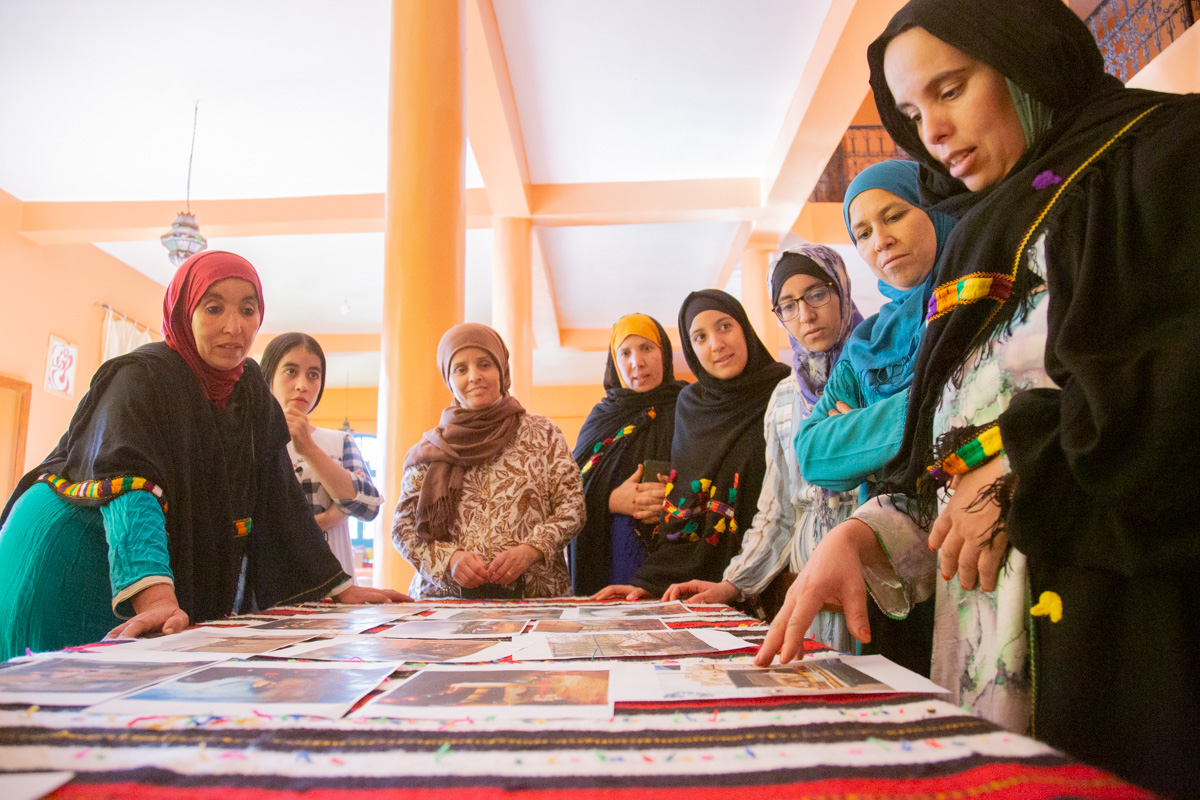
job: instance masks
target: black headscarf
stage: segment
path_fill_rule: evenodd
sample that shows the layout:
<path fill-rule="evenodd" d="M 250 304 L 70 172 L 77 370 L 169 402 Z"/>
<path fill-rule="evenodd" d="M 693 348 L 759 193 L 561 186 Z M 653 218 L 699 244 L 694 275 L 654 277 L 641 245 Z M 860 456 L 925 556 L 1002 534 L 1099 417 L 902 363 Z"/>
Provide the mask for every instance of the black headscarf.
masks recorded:
<path fill-rule="evenodd" d="M 723 571 L 740 547 L 742 533 L 752 522 L 765 471 L 764 413 L 776 385 L 790 374 L 789 368 L 775 360 L 754 331 L 741 304 L 726 292 L 712 289 L 690 293 L 680 308 L 679 327 L 684 356 L 698 380 L 678 393 L 671 457 L 672 479 L 667 498 L 668 506 L 651 540 L 649 557 L 637 574 L 633 583 L 658 595 L 672 583 L 692 579 L 720 581 Z M 747 365 L 738 376 L 719 380 L 704 370 L 687 334 L 692 320 L 700 311 L 712 309 L 730 315 L 743 330 L 748 352 Z M 671 507 L 692 512 L 686 519 L 675 514 Z"/>
<path fill-rule="evenodd" d="M 580 430 L 574 452 L 576 463 L 582 469 L 594 458 L 598 459 L 582 475 L 586 506 L 586 524 L 570 545 L 573 586 L 576 594 L 593 594 L 608 585 L 610 576 L 612 516 L 608 508 L 609 497 L 614 487 L 624 481 L 646 460 L 668 460 L 670 456 L 677 395 L 687 383 L 674 379 L 673 354 L 670 340 L 659 322 L 650 318 L 658 332 L 662 351 L 663 381 L 645 393 L 622 387 L 611 346 L 609 350 L 604 379 L 605 397 L 595 405 Z M 633 431 L 617 437 L 628 426 L 633 426 Z M 642 480 L 653 481 L 655 476 L 647 475 Z"/>
<path fill-rule="evenodd" d="M 1105 169 L 1115 159 L 1125 159 L 1136 143 L 1154 134 L 1184 98 L 1123 88 L 1117 80 L 1103 72 L 1103 60 L 1087 28 L 1066 5 L 1056 0 L 1011 0 L 1002 4 L 969 0 L 913 0 L 896 14 L 884 32 L 868 49 L 871 83 L 882 121 L 897 143 L 921 162 L 924 195 L 947 199 L 939 207 L 965 214 L 949 239 L 937 266 L 937 287 L 951 291 L 957 281 L 973 273 L 996 273 L 1012 280 L 1009 295 L 962 304 L 928 322 L 911 390 L 903 446 L 885 470 L 884 490 L 907 492 L 921 498 L 915 513 L 924 522 L 936 513 L 935 484 L 924 476 L 933 459 L 933 416 L 946 384 L 960 376 L 967 355 L 1022 312 L 1041 279 L 1028 268 L 1027 250 L 1042 231 L 1058 228 L 1082 208 L 1099 208 L 1089 197 L 1105 190 Z M 1004 179 L 991 187 L 971 194 L 928 153 L 911 122 L 897 109 L 883 72 L 884 54 L 890 41 L 908 26 L 919 26 L 970 56 L 992 67 L 1053 112 L 1050 129 L 1037 138 Z M 1052 254 L 1050 330 L 1046 360 L 1054 378 L 1056 340 L 1065 332 L 1058 301 L 1068 302 L 1090 259 L 1095 263 L 1090 289 L 1113 288 L 1115 274 L 1095 246 L 1100 239 L 1071 241 L 1070 252 L 1064 250 L 1068 237 L 1054 237 L 1058 251 Z M 1144 326 L 1145 315 L 1129 316 L 1126 327 L 1117 321 L 1132 312 L 1128 297 L 1122 296 L 1107 311 L 1115 331 Z M 1135 212 L 1136 195 L 1130 191 L 1116 197 L 1113 217 Z M 1007 432 L 1002 417 L 1002 433 L 1009 455 L 1020 431 Z M 1156 106 L 1162 107 L 1122 133 L 1131 121 Z M 1056 291 L 1054 270 L 1076 270 L 1073 276 L 1059 271 L 1061 291 Z M 1137 221 L 1144 230 L 1169 220 Z M 1040 216 L 1061 189 L 1061 195 L 1044 217 Z M 1129 279 L 1141 268 L 1131 261 Z M 1019 394 L 1013 405 L 1025 402 Z"/>
<path fill-rule="evenodd" d="M 178 603 L 194 622 L 221 618 L 233 612 L 244 558 L 246 567 L 244 608 L 319 599 L 347 578 L 325 542 L 294 475 L 286 449 L 290 437 L 281 409 L 269 392 L 256 363 L 248 359 L 223 409 L 207 398 L 199 379 L 178 352 L 155 342 L 101 364 L 62 439 L 48 458 L 22 478 L 0 518 L 6 520 L 16 500 L 46 473 L 57 475 L 65 484 L 125 477 L 144 478 L 162 489 L 169 555 Z M 99 505 L 111 498 L 63 497 L 77 505 Z M 239 530 L 237 520 L 251 520 Z"/>

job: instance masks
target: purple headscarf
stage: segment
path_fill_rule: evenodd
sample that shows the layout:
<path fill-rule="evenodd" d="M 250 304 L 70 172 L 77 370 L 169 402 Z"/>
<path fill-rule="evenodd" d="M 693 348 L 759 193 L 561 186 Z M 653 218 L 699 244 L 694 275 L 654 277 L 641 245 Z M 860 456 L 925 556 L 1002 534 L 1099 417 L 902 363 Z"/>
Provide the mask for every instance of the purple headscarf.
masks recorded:
<path fill-rule="evenodd" d="M 771 266 L 770 283 L 772 302 L 777 302 L 783 283 L 795 274 L 812 274 L 811 264 L 815 264 L 836 288 L 840 303 L 841 325 L 835 345 L 825 352 L 813 352 L 799 344 L 789 333 L 788 337 L 793 353 L 793 367 L 799 381 L 802 395 L 810 407 L 817 402 L 850 334 L 864 318 L 852 301 L 850 283 L 844 263 L 836 251 L 823 245 L 804 243 L 782 250 Z"/>

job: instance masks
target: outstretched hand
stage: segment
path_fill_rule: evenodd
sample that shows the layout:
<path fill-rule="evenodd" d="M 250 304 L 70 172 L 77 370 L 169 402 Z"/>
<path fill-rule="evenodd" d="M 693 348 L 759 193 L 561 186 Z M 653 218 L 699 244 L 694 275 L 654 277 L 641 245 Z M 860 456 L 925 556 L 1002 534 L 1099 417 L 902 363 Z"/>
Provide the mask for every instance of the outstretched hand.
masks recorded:
<path fill-rule="evenodd" d="M 345 604 L 378 604 L 400 602 L 411 602 L 411 598 L 407 595 L 396 590 L 357 586 L 351 586 L 332 598 L 337 602 Z"/>
<path fill-rule="evenodd" d="M 710 603 L 727 604 L 737 599 L 740 594 L 740 590 L 728 580 L 717 583 L 700 580 L 691 581 L 670 585 L 662 597 L 662 601 L 673 601 L 687 598 L 692 603 Z"/>
<path fill-rule="evenodd" d="M 650 598 L 650 592 L 642 588 L 630 585 L 610 585 L 593 595 L 590 599 L 595 601 L 615 599 L 621 599 L 633 601 Z"/>
<path fill-rule="evenodd" d="M 104 638 L 133 638 L 144 634 L 160 632 L 165 635 L 177 633 L 187 628 L 189 623 L 188 615 L 180 608 L 172 585 L 163 583 L 150 586 L 133 596 L 131 600 L 135 613 L 133 617 L 112 629 Z"/>
<path fill-rule="evenodd" d="M 865 582 L 862 575 L 864 562 L 874 564 L 884 558 L 871 528 L 861 521 L 852 518 L 836 526 L 825 535 L 788 591 L 783 606 L 771 624 L 768 634 L 754 660 L 757 666 L 769 666 L 777 653 L 785 664 L 803 653 L 803 638 L 820 610 L 841 608 L 844 612 L 848 629 L 858 640 L 865 643 L 870 641 Z"/>

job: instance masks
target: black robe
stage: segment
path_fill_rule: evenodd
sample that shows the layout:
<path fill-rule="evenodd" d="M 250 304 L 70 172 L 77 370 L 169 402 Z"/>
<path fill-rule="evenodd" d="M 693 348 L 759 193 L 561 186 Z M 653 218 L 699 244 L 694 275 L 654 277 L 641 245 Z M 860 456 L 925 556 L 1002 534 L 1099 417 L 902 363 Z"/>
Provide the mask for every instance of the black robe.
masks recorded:
<path fill-rule="evenodd" d="M 573 455 L 581 470 L 599 451 L 600 459 L 582 475 L 586 506 L 586 524 L 570 545 L 570 559 L 574 592 L 578 595 L 592 595 L 609 584 L 612 555 L 612 515 L 607 504 L 612 490 L 634 473 L 638 465 L 648 460 L 668 461 L 670 457 L 677 396 L 685 384 L 673 378 L 673 354 L 665 331 L 658 325 L 663 348 L 663 381 L 657 388 L 641 393 L 621 386 L 610 350 L 606 368 L 604 384 L 607 396 L 595 405 L 581 428 Z M 628 424 L 634 426 L 632 433 L 613 439 Z M 649 536 L 651 526 L 639 524 L 637 529 Z M 645 474 L 641 480 L 651 482 L 656 476 Z"/>
<path fill-rule="evenodd" d="M 719 583 L 729 562 L 740 550 L 742 536 L 752 523 L 765 474 L 764 415 L 774 389 L 791 371 L 774 358 L 756 335 L 739 301 L 719 290 L 704 290 L 690 294 L 681 308 L 679 323 L 684 355 L 698 382 L 686 386 L 678 395 L 671 455 L 672 482 L 668 486 L 667 505 L 651 538 L 648 557 L 631 582 L 654 595 L 660 595 L 673 583 L 696 579 Z M 737 321 L 746 339 L 748 360 L 743 372 L 732 379 L 718 379 L 705 371 L 687 336 L 688 325 L 685 312 L 694 298 L 710 301 Z M 680 509 L 691 516 L 676 516 L 672 509 Z"/>
<path fill-rule="evenodd" d="M 43 475 L 50 472 L 72 483 L 126 476 L 147 478 L 163 490 L 168 550 L 178 603 L 193 622 L 224 617 L 234 611 L 243 564 L 246 572 L 241 609 L 319 599 L 347 579 L 323 538 L 293 472 L 286 448 L 290 436 L 281 409 L 268 390 L 256 363 L 248 360 L 225 409 L 219 410 L 206 398 L 198 379 L 180 356 L 164 344 L 154 343 L 100 365 L 63 438 L 48 458 L 22 478 L 0 517 L 2 525 L 17 499 Z M 249 534 L 239 537 L 234 521 L 250 518 Z M 64 497 L 77 505 L 97 505 L 104 501 Z"/>
<path fill-rule="evenodd" d="M 1015 274 L 1012 299 L 967 304 L 928 324 L 910 397 L 904 447 L 886 471 L 885 480 L 912 492 L 929 461 L 930 425 L 937 401 L 971 349 L 1016 317 L 1038 278 L 1028 269 L 1028 247 L 1045 237 L 1048 328 L 1044 365 L 1057 387 L 1016 392 L 998 424 L 1016 482 L 1005 523 L 1009 541 L 1027 556 L 1033 603 L 1051 591 L 1062 600 L 1062 618 L 1031 618 L 1035 735 L 1073 755 L 1157 790 L 1185 797 L 1200 783 L 1200 551 L 1200 414 L 1200 275 L 1200 97 L 1127 90 L 1103 71 L 1102 59 L 1086 28 L 1057 0 L 981 3 L 964 0 L 919 0 L 904 7 L 870 51 L 872 82 L 881 116 L 895 140 L 924 164 L 929 190 L 967 212 L 954 231 L 939 267 L 939 285 L 974 272 Z M 886 39 L 914 23 L 969 55 L 991 65 L 1053 111 L 1052 123 L 1002 181 L 985 191 L 954 196 L 954 182 L 924 148 L 891 99 L 881 68 Z"/>

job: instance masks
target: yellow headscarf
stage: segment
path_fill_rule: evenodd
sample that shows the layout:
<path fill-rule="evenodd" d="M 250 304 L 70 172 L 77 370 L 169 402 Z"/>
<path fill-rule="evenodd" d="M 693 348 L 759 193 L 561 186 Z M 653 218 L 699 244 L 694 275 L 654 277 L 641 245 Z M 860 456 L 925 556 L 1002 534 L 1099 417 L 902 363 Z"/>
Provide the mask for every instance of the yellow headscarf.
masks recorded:
<path fill-rule="evenodd" d="M 610 341 L 610 352 L 615 366 L 617 362 L 617 348 L 629 335 L 636 335 L 641 336 L 655 343 L 661 350 L 664 346 L 660 338 L 657 326 L 652 318 L 643 314 L 635 313 L 621 317 L 613 326 Z M 619 368 L 616 371 L 622 388 L 629 388 Z M 669 379 L 671 375 L 663 377 Z"/>

